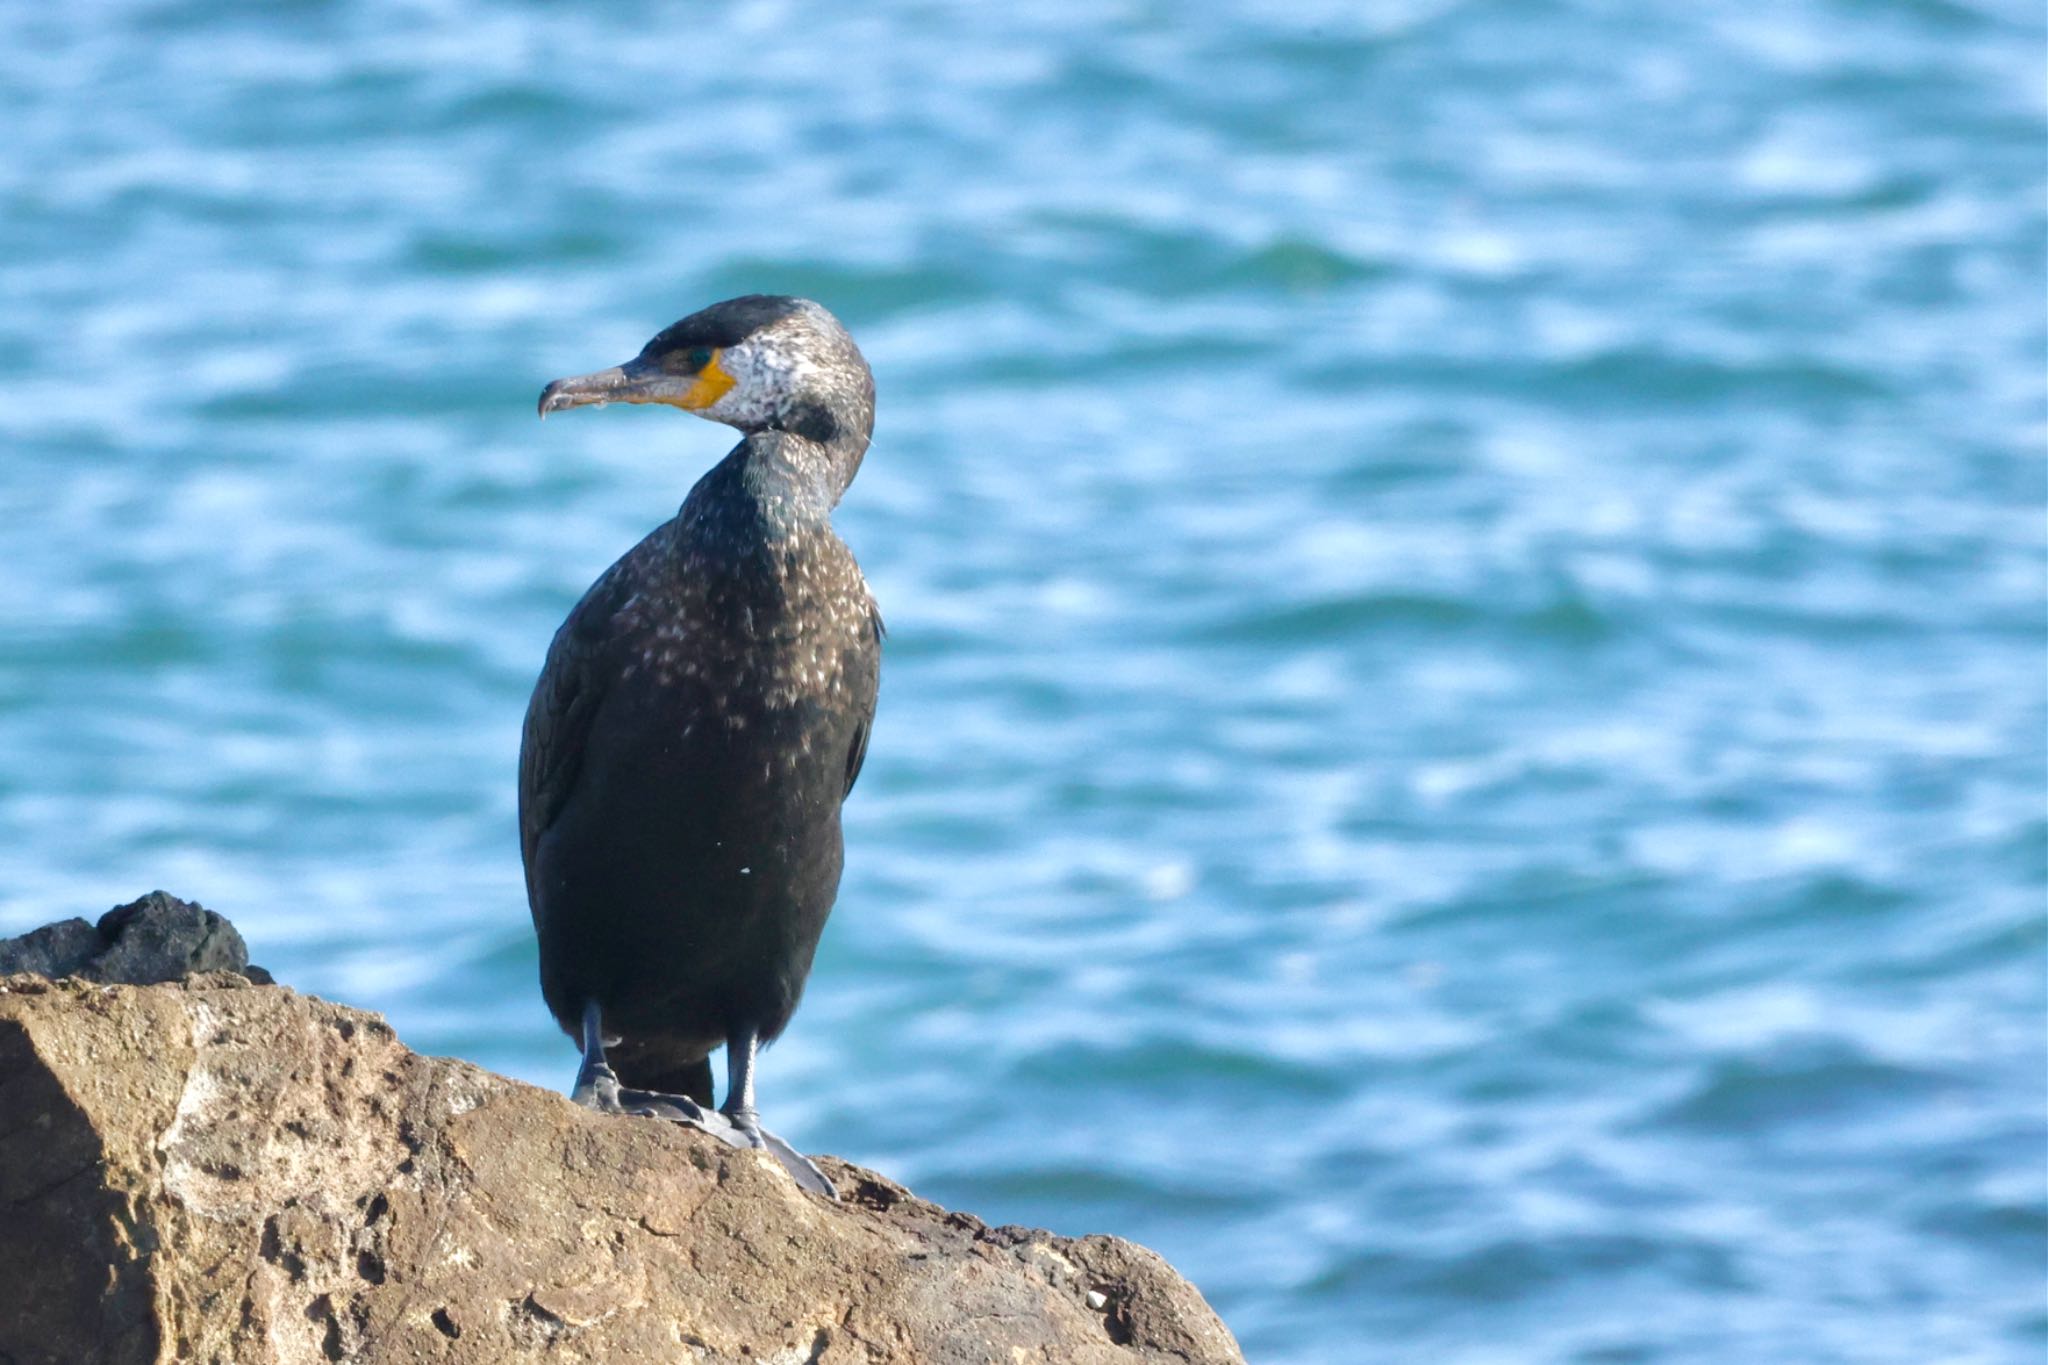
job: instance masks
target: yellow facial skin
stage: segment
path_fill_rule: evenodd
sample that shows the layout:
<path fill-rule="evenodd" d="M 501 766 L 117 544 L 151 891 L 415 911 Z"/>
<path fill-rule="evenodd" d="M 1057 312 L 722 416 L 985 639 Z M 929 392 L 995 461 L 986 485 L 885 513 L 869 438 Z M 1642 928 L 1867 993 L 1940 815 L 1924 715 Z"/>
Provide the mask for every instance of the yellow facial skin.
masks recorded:
<path fill-rule="evenodd" d="M 714 405 L 735 387 L 737 380 L 721 365 L 722 350 L 714 349 L 709 360 L 697 374 L 691 387 L 676 401 L 678 406 L 693 411 L 700 411 Z"/>

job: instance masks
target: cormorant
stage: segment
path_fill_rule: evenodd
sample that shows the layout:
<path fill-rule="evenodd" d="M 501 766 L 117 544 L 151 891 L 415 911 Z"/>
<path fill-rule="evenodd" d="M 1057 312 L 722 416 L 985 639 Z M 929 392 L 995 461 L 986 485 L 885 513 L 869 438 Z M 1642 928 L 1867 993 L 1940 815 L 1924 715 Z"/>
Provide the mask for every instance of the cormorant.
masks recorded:
<path fill-rule="evenodd" d="M 539 414 L 614 402 L 669 404 L 740 429 L 744 439 L 694 486 L 676 516 L 649 534 L 591 586 L 555 635 L 525 718 L 520 771 L 520 834 L 544 997 L 559 1024 L 584 1050 L 572 1098 L 597 1109 L 678 1119 L 740 1146 L 769 1148 L 807 1189 L 834 1194 L 818 1168 L 758 1124 L 752 1083 L 757 1050 L 781 1034 L 798 1002 L 842 872 L 841 806 L 862 768 L 877 697 L 882 620 L 853 555 L 831 527 L 830 514 L 859 468 L 873 429 L 873 377 L 849 334 L 825 308 L 805 299 L 753 295 L 718 303 L 663 330 L 629 363 L 547 385 Z M 727 1047 L 727 1097 L 713 1112 L 709 1053 Z"/>

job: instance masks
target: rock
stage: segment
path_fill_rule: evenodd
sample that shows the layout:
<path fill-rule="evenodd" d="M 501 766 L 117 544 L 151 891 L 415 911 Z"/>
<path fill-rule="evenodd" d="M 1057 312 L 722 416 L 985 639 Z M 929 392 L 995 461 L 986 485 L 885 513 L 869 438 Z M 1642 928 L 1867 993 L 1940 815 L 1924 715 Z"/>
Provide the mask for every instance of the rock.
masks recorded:
<path fill-rule="evenodd" d="M 1152 1252 L 1116 1239 L 997 1227 L 919 1199 L 883 1177 L 828 1157 L 820 1162 L 845 1197 L 837 1204 L 801 1192 L 773 1159 L 658 1120 L 604 1116 L 458 1061 L 413 1054 L 379 1017 L 214 969 L 173 984 L 134 986 L 14 975 L 0 985 L 0 1360 L 16 1365 L 178 1362 L 800 1362 L 1241 1362 L 1234 1340 L 1197 1292 Z M 78 930 L 57 925 L 1 947 L 6 962 L 71 960 Z M 228 939 L 215 927 L 171 954 L 212 962 Z M 155 911 L 143 908 L 112 929 L 116 949 Z"/>
<path fill-rule="evenodd" d="M 107 950 L 107 942 L 92 924 L 80 917 L 45 925 L 19 937 L 0 941 L 0 976 L 22 973 L 33 973 L 52 978 L 81 974 Z"/>
<path fill-rule="evenodd" d="M 110 946 L 88 973 L 95 980 L 112 983 L 149 984 L 173 981 L 196 972 L 223 971 L 250 974 L 247 949 L 238 931 L 222 916 L 159 890 L 110 911 L 99 920 L 97 930 Z M 262 981 L 270 979 L 260 968 L 254 970 Z"/>
<path fill-rule="evenodd" d="M 246 946 L 236 928 L 223 916 L 159 890 L 105 913 L 96 926 L 76 918 L 47 925 L 14 939 L 0 940 L 0 976 L 26 972 L 53 978 L 76 976 L 107 983 L 152 984 L 177 980 L 194 972 L 229 971 L 268 984 L 270 974 L 249 964 Z"/>

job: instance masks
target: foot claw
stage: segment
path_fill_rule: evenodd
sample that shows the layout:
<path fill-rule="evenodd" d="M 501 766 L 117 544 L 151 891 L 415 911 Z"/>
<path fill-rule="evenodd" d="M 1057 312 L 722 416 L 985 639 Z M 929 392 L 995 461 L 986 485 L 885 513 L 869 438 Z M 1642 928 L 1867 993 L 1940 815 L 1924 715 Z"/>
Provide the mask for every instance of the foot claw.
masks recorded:
<path fill-rule="evenodd" d="M 685 1096 L 646 1091 L 621 1089 L 617 1094 L 623 1111 L 636 1116 L 655 1117 L 704 1127 L 712 1115 L 693 1100 Z"/>
<path fill-rule="evenodd" d="M 588 1069 L 581 1077 L 570 1097 L 574 1103 L 608 1114 L 657 1118 L 699 1126 L 709 1131 L 717 1131 L 725 1127 L 723 1116 L 707 1111 L 687 1096 L 623 1088 L 609 1066 Z"/>

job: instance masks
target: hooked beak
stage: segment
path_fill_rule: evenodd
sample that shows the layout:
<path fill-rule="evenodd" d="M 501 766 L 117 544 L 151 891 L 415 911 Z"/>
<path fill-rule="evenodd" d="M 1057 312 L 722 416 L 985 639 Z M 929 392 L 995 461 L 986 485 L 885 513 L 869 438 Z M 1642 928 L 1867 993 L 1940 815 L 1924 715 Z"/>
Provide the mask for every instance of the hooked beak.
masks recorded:
<path fill-rule="evenodd" d="M 585 405 L 602 406 L 609 403 L 667 403 L 681 406 L 693 385 L 693 378 L 675 376 L 643 358 L 637 358 L 624 364 L 584 375 L 559 379 L 547 385 L 539 400 L 538 411 L 542 419 L 551 413 Z"/>

